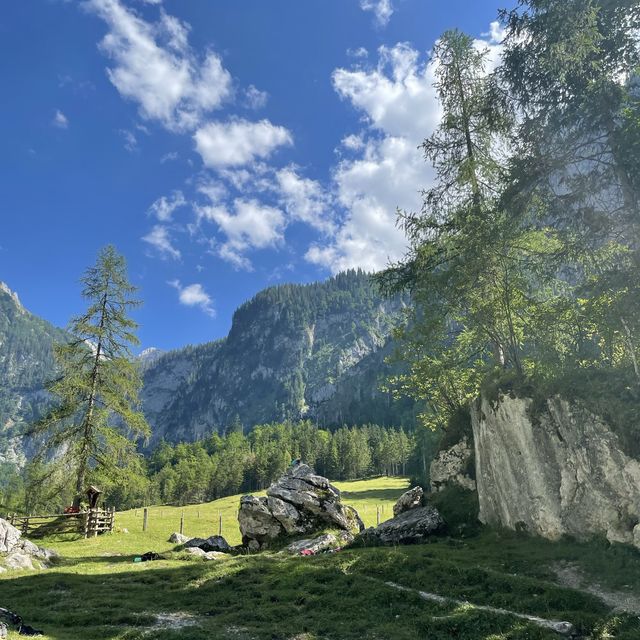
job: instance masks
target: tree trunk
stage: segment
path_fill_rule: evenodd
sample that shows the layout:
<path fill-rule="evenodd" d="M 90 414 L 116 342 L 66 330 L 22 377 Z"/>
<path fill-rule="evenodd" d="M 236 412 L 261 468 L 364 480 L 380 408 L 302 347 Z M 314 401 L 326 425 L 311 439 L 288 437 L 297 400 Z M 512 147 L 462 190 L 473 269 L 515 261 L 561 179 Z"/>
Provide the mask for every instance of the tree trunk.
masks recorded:
<path fill-rule="evenodd" d="M 73 503 L 74 508 L 78 508 L 84 494 L 85 486 L 90 454 L 90 446 L 92 435 L 92 419 L 96 400 L 98 376 L 102 351 L 102 335 L 100 335 L 96 348 L 93 367 L 91 375 L 91 391 L 88 400 L 88 405 L 83 424 L 83 439 L 80 452 L 77 472 L 76 477 L 76 493 Z M 102 331 L 104 328 L 106 311 L 107 293 L 105 292 L 102 300 L 100 321 L 99 326 Z"/>

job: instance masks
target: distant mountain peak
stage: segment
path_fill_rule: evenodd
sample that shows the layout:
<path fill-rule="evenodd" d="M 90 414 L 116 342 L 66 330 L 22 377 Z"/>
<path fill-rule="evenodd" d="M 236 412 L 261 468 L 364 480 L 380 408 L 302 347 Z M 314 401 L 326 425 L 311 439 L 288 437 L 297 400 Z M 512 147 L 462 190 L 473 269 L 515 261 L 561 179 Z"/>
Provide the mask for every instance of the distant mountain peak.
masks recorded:
<path fill-rule="evenodd" d="M 155 347 L 150 347 L 143 350 L 138 356 L 138 360 L 144 365 L 151 365 L 162 356 L 165 352 Z"/>
<path fill-rule="evenodd" d="M 19 311 L 25 313 L 27 309 L 25 309 L 20 301 L 18 294 L 12 290 L 10 288 L 6 283 L 0 281 L 0 291 L 8 295 L 12 300 L 15 305 Z"/>

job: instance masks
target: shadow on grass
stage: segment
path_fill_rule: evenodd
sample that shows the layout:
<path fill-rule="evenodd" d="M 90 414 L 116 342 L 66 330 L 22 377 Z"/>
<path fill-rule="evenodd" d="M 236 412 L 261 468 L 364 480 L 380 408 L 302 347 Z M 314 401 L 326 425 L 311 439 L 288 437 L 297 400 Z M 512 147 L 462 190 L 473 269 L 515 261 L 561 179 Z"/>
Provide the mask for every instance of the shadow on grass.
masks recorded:
<path fill-rule="evenodd" d="M 420 547 L 351 551 L 311 558 L 284 558 L 268 555 L 241 557 L 217 562 L 189 561 L 150 562 L 113 573 L 91 573 L 93 566 L 107 561 L 123 563 L 131 559 L 124 556 L 80 559 L 45 572 L 22 575 L 0 580 L 0 604 L 22 615 L 27 623 L 44 630 L 50 640 L 82 640 L 114 639 L 201 640 L 213 638 L 253 638 L 257 640 L 288 640 L 305 633 L 310 640 L 359 640 L 363 638 L 484 640 L 494 635 L 507 640 L 550 640 L 558 636 L 508 616 L 494 615 L 472 609 L 426 602 L 413 593 L 400 593 L 383 584 L 388 579 L 413 587 L 437 590 L 444 595 L 467 596 L 472 602 L 509 605 L 516 610 L 578 622 L 596 639 L 598 626 L 607 624 L 618 640 L 638 639 L 640 628 L 628 619 L 613 620 L 606 609 L 591 597 L 530 578 L 521 578 L 442 557 L 446 545 L 427 545 Z M 178 614 L 158 627 L 157 614 Z"/>

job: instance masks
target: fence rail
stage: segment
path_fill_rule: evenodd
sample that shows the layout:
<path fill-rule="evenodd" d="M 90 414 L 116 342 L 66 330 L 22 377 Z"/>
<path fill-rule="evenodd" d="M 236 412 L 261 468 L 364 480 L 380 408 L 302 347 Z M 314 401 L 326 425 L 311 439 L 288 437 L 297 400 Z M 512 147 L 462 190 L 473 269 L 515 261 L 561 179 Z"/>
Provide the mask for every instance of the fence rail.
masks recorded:
<path fill-rule="evenodd" d="M 59 533 L 81 533 L 86 538 L 96 536 L 101 533 L 112 532 L 115 520 L 115 508 L 108 509 L 92 509 L 78 513 L 73 513 L 46 515 L 39 515 L 19 516 L 15 514 L 8 516 L 7 520 L 14 526 L 19 529 L 23 536 L 36 538 Z"/>

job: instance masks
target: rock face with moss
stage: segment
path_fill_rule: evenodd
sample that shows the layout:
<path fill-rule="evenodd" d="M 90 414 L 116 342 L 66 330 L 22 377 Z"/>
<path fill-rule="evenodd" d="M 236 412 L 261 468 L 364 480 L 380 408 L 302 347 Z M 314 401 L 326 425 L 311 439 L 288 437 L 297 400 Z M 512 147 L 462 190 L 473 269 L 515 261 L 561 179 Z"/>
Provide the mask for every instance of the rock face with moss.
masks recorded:
<path fill-rule="evenodd" d="M 476 402 L 472 411 L 480 517 L 482 522 L 514 529 L 522 528 L 551 540 L 567 535 L 582 539 L 598 535 L 606 536 L 609 541 L 632 544 L 640 548 L 640 461 L 626 452 L 619 437 L 605 421 L 580 405 L 555 397 L 534 408 L 533 400 L 499 395 L 496 401 L 481 399 Z"/>
<path fill-rule="evenodd" d="M 328 482 L 327 478 L 317 475 L 307 464 L 299 464 L 289 469 L 278 481 L 269 487 L 266 497 L 242 496 L 238 518 L 244 545 L 255 550 L 268 545 L 279 537 L 301 535 L 328 529 L 338 529 L 352 533 L 357 533 L 363 529 L 363 524 L 355 509 L 342 503 L 339 490 Z"/>
<path fill-rule="evenodd" d="M 440 491 L 449 486 L 457 486 L 470 491 L 476 491 L 473 445 L 465 435 L 460 441 L 440 451 L 430 465 L 430 481 L 434 491 Z"/>

